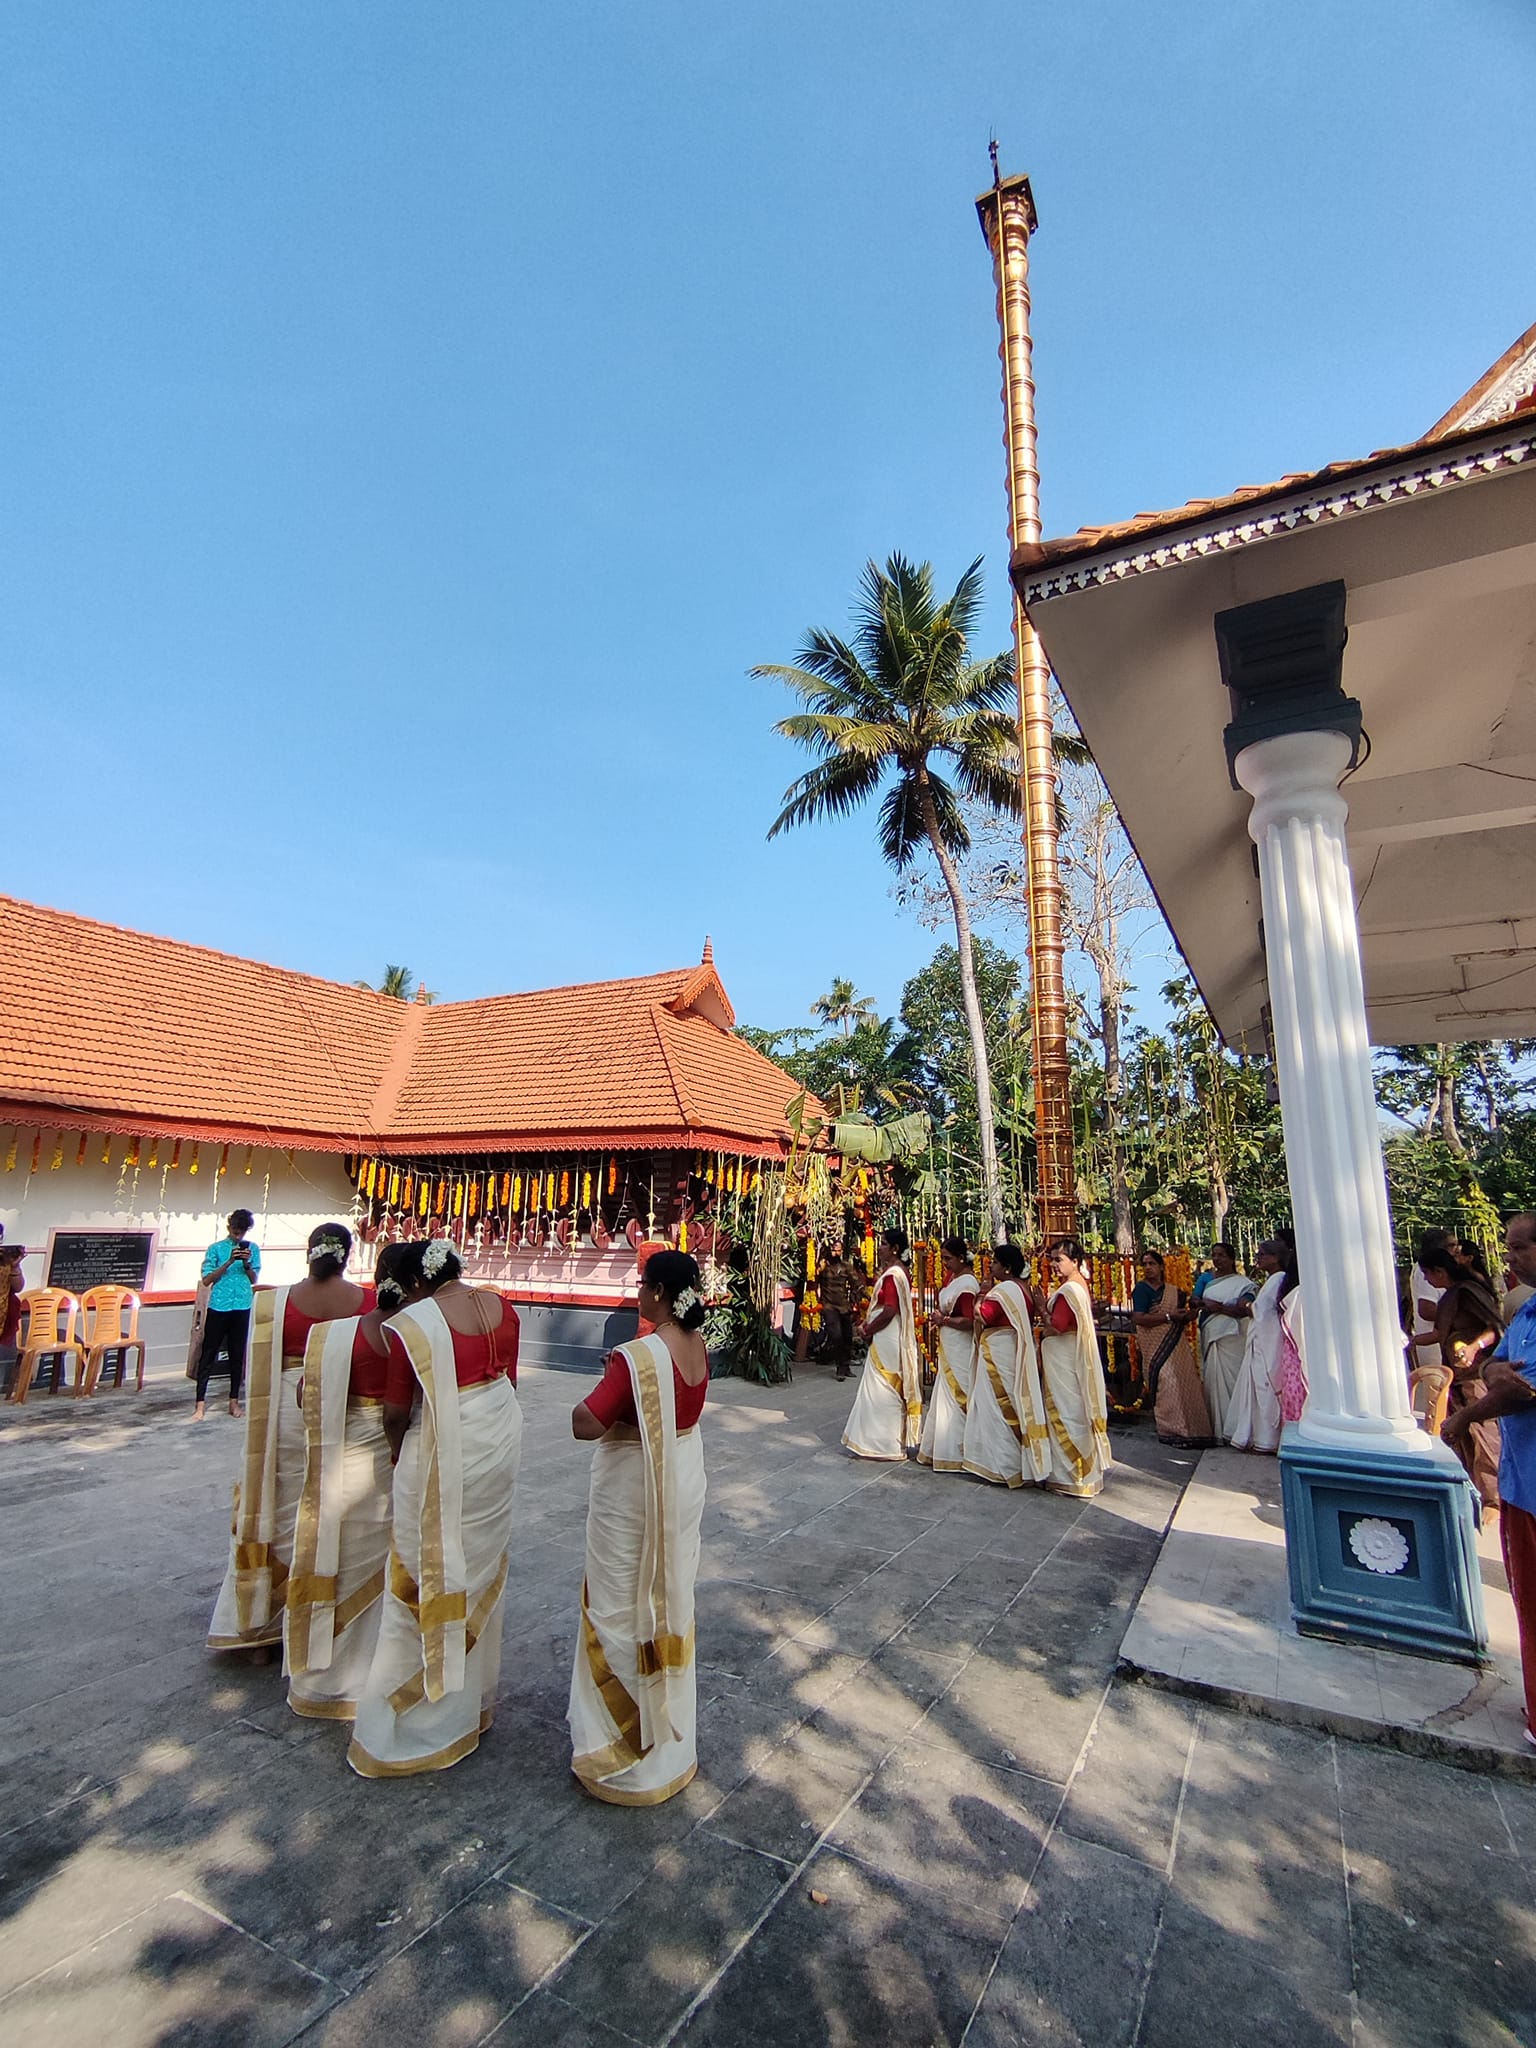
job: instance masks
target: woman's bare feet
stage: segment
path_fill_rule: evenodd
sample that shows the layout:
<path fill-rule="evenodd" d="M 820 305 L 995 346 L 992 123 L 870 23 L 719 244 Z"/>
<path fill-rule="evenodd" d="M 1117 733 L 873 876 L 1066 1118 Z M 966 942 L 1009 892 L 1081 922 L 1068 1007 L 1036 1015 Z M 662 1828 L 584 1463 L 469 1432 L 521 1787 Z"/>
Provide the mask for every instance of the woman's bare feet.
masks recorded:
<path fill-rule="evenodd" d="M 200 1401 L 195 1404 L 192 1419 L 195 1422 L 204 1420 L 206 1415 L 206 1410 L 205 1403 Z"/>
<path fill-rule="evenodd" d="M 243 1404 L 237 1400 L 230 1400 L 229 1411 L 231 1416 L 237 1419 L 243 1418 L 244 1412 Z"/>

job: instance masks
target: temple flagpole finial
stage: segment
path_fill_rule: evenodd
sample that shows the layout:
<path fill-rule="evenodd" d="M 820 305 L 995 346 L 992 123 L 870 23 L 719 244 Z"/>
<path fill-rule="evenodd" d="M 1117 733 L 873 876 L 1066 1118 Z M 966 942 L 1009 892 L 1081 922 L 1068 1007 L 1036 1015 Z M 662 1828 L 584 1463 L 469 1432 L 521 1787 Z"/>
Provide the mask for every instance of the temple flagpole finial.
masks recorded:
<path fill-rule="evenodd" d="M 701 959 L 701 965 L 713 965 L 712 941 L 710 936 L 706 934 Z"/>

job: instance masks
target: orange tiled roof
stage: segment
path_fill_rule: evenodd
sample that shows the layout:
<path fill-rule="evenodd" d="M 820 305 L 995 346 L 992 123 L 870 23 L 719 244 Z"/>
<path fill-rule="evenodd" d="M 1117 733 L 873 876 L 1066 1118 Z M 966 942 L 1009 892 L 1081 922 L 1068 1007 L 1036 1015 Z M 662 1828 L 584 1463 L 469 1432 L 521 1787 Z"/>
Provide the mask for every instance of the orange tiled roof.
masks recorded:
<path fill-rule="evenodd" d="M 783 1114 L 799 1085 L 730 1031 L 733 1012 L 709 956 L 698 966 L 637 978 L 428 1006 L 0 897 L 0 1116 L 28 1113 L 35 1120 L 332 1150 L 509 1151 L 560 1145 L 693 1146 L 777 1152 L 787 1136 Z"/>
<path fill-rule="evenodd" d="M 1381 465 L 1485 432 L 1500 420 L 1536 411 L 1536 391 L 1511 386 L 1508 402 L 1499 407 L 1498 419 L 1488 417 L 1488 400 L 1496 385 L 1529 357 L 1536 335 L 1533 326 L 1425 436 L 1401 446 L 1375 451 L 1369 456 L 1331 463 L 1313 471 L 1291 473 L 1269 483 L 1242 486 L 1221 497 L 1191 500 L 1174 508 L 1142 512 L 1114 524 L 1081 527 L 1075 533 L 1017 549 L 1012 560 L 1016 568 L 1027 569 L 1084 557 L 1129 541 L 1195 524 L 1236 509 L 1331 482 L 1347 480 Z"/>

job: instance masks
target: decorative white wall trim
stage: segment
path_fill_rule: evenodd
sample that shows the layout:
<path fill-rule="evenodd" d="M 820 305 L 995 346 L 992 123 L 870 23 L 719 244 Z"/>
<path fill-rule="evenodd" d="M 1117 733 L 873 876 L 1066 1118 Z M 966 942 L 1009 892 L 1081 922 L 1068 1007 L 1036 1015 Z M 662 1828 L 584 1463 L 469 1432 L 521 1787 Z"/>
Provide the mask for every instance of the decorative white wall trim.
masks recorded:
<path fill-rule="evenodd" d="M 1465 485 L 1536 461 L 1536 434 L 1525 433 L 1484 448 L 1463 449 L 1445 456 L 1422 450 L 1402 462 L 1351 483 L 1315 487 L 1253 513 L 1231 507 L 1216 521 L 1184 531 L 1174 539 L 1139 545 L 1135 538 L 1110 551 L 1054 568 L 1047 566 L 1027 572 L 1021 596 L 1029 608 L 1091 588 L 1178 565 L 1195 558 L 1217 555 L 1283 534 L 1360 515 L 1390 503 Z"/>
<path fill-rule="evenodd" d="M 1483 398 L 1464 418 L 1456 422 L 1453 430 L 1459 432 L 1493 424 L 1505 417 L 1520 403 L 1536 392 L 1536 341 L 1501 375 Z"/>

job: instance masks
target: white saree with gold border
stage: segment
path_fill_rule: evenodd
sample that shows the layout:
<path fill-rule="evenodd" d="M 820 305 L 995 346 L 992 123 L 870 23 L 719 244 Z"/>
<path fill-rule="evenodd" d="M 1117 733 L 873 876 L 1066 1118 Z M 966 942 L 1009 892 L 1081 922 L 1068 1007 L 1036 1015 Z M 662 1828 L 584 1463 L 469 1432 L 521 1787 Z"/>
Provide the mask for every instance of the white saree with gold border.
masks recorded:
<path fill-rule="evenodd" d="M 229 1559 L 207 1638 L 209 1649 L 236 1650 L 278 1643 L 282 1639 L 286 1585 L 290 1570 L 305 1454 L 304 1421 L 296 1399 L 301 1366 L 284 1370 L 281 1350 L 288 1288 L 257 1291 L 253 1303 L 247 1361 L 244 1437 L 240 1478 L 236 1481 Z"/>
<path fill-rule="evenodd" d="M 697 1770 L 694 1602 L 706 1484 L 700 1431 L 677 1429 L 674 1369 L 665 1341 L 653 1334 L 617 1348 L 629 1368 L 638 1427 L 618 1426 L 595 1445 L 589 1495 L 585 1577 L 568 1712 L 575 1775 L 587 1791 L 609 1804 L 657 1805 L 686 1787 Z"/>
<path fill-rule="evenodd" d="M 963 1469 L 966 1420 L 974 1373 L 976 1344 L 973 1333 L 944 1327 L 937 1332 L 937 1376 L 924 1421 L 917 1459 L 939 1472 L 957 1472 Z M 964 1271 L 944 1286 L 938 1297 L 939 1312 L 947 1316 L 968 1314 L 980 1289 L 975 1275 Z"/>
<path fill-rule="evenodd" d="M 858 1457 L 883 1461 L 901 1461 L 919 1443 L 922 1429 L 921 1370 L 909 1277 L 899 1263 L 886 1267 L 879 1279 L 892 1278 L 898 1298 L 898 1313 L 873 1337 L 841 1441 L 844 1447 Z"/>
<path fill-rule="evenodd" d="M 1073 1310 L 1073 1331 L 1059 1334 L 1048 1326 L 1041 1342 L 1041 1367 L 1049 1441 L 1049 1468 L 1044 1481 L 1053 1490 L 1084 1499 L 1102 1491 L 1105 1472 L 1113 1461 L 1109 1445 L 1105 1385 L 1094 1326 L 1091 1296 L 1083 1283 L 1071 1279 L 1050 1295 L 1051 1304 L 1064 1296 Z"/>
<path fill-rule="evenodd" d="M 504 1375 L 461 1389 L 456 1380 L 452 1332 L 437 1304 L 428 1299 L 398 1312 L 388 1325 L 404 1342 L 422 1397 L 395 1468 L 388 1575 L 372 1663 L 358 1700 L 348 1763 L 363 1777 L 400 1776 L 447 1768 L 472 1752 L 491 1723 L 500 1672 L 502 1612 L 523 1424 L 515 1390 Z"/>
<path fill-rule="evenodd" d="M 354 1343 L 362 1317 L 349 1317 L 312 1327 L 305 1349 L 303 1391 L 306 1458 L 286 1600 L 284 1644 L 290 1706 L 301 1716 L 350 1721 L 370 1667 L 377 1639 L 390 1540 L 392 1473 L 380 1399 L 349 1398 Z"/>
<path fill-rule="evenodd" d="M 1027 1295 L 1017 1280 L 1005 1279 L 995 1282 L 986 1297 L 1004 1312 L 1006 1326 L 982 1324 L 978 1332 L 977 1359 L 965 1433 L 963 1470 L 990 1483 L 1015 1487 L 1044 1478 L 1048 1465 L 1045 1443 L 1045 1412 L 1038 1357 Z"/>

